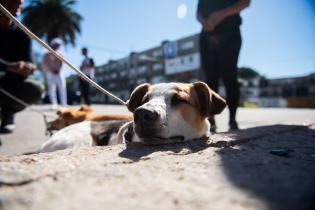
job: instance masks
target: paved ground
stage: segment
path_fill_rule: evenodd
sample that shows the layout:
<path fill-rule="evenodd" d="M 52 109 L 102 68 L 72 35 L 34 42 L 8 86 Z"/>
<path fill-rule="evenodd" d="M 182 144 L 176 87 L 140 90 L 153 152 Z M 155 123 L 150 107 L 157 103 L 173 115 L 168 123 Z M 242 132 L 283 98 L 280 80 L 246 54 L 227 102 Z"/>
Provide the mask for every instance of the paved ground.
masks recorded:
<path fill-rule="evenodd" d="M 16 120 L 17 130 L 12 134 L 4 135 L 0 135 L 2 141 L 2 145 L 0 148 L 0 155 L 12 155 L 21 154 L 27 152 L 34 151 L 48 138 L 45 134 L 45 125 L 42 116 L 39 114 L 30 110 L 26 110 L 16 115 Z M 242 129 L 266 125 L 281 124 L 297 124 L 299 125 L 315 123 L 315 109 L 289 109 L 267 108 L 260 108 L 250 109 L 240 108 L 238 114 L 239 125 Z M 126 108 L 122 106 L 108 105 L 94 105 L 92 107 L 95 112 L 100 113 L 126 113 L 128 112 Z M 218 128 L 218 132 L 227 131 L 228 117 L 228 113 L 226 109 L 222 114 L 217 117 Z M 49 106 L 35 106 L 34 109 L 53 114 L 54 112 L 49 109 Z"/>
<path fill-rule="evenodd" d="M 315 210 L 315 124 L 315 111 L 306 109 L 240 109 L 238 118 L 242 130 L 232 133 L 222 132 L 227 129 L 227 111 L 218 117 L 218 124 L 221 132 L 213 135 L 209 141 L 191 141 L 186 143 L 157 146 L 148 146 L 136 144 L 74 149 L 34 155 L 10 156 L 35 149 L 47 138 L 44 134 L 44 124 L 40 115 L 29 111 L 24 111 L 17 116 L 17 129 L 15 133 L 1 136 L 3 144 L 0 148 L 0 210 L 19 210 L 42 209 L 50 210 L 61 209 L 90 210 L 115 209 L 131 210 L 138 209 L 185 209 L 190 210 L 227 209 L 242 210 L 246 209 L 257 210 Z M 126 113 L 122 106 L 93 106 L 97 112 L 118 113 Z M 290 152 L 284 156 L 272 154 L 272 150 L 279 148 L 288 148 Z M 36 109 L 47 110 L 46 106 L 40 106 Z"/>

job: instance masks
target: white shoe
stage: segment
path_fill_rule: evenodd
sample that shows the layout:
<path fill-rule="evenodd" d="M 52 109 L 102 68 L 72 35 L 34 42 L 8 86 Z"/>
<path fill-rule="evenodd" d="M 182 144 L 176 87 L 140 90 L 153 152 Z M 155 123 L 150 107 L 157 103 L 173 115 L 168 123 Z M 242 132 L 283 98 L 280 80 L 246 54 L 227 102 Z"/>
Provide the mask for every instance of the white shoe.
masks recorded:
<path fill-rule="evenodd" d="M 53 104 L 51 107 L 51 110 L 57 110 L 58 109 L 58 105 L 57 104 Z"/>
<path fill-rule="evenodd" d="M 0 130 L 0 133 L 12 133 L 15 129 L 16 128 L 15 124 L 7 124 L 9 125 L 2 126 Z"/>

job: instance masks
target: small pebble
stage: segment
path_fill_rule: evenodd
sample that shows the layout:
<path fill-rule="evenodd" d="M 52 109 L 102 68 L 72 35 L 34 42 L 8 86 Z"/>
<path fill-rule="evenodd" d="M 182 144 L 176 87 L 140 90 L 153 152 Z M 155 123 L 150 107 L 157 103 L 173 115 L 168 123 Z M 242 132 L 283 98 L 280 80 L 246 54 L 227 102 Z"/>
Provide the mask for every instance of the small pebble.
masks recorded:
<path fill-rule="evenodd" d="M 270 151 L 271 154 L 279 156 L 287 156 L 285 157 L 289 156 L 290 153 L 294 151 L 293 150 L 289 148 L 285 147 L 278 147 L 276 148 L 272 148 Z"/>

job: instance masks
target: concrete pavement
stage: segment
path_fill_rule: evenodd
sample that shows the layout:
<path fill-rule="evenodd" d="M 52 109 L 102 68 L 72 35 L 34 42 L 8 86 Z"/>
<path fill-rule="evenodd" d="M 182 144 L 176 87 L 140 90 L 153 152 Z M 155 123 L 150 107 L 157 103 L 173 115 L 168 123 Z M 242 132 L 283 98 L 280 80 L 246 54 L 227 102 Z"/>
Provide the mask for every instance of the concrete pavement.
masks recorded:
<path fill-rule="evenodd" d="M 3 144 L 0 147 L 0 155 L 15 155 L 36 150 L 48 138 L 45 134 L 45 126 L 43 118 L 41 115 L 33 111 L 27 109 L 17 114 L 16 119 L 16 131 L 12 134 L 0 135 Z M 315 122 L 315 109 L 298 109 L 276 108 L 239 108 L 237 117 L 240 129 L 250 128 L 260 126 L 278 124 L 286 124 L 307 125 Z M 97 113 L 128 113 L 128 111 L 125 107 L 118 105 L 93 105 L 92 108 Z M 224 112 L 216 117 L 218 128 L 218 132 L 228 131 L 228 112 L 226 108 Z M 50 110 L 50 106 L 45 105 L 43 106 L 35 106 L 32 108 L 46 113 L 53 114 L 56 112 Z"/>
<path fill-rule="evenodd" d="M 74 209 L 78 210 L 89 209 L 97 210 L 106 209 L 131 209 L 173 209 L 206 210 L 210 209 L 261 210 L 315 210 L 315 124 L 315 110 L 303 109 L 240 109 L 238 116 L 241 130 L 237 132 L 221 132 L 227 129 L 227 111 L 218 117 L 219 133 L 212 135 L 210 140 L 206 142 L 197 140 L 179 144 L 155 146 L 148 146 L 136 144 L 74 149 L 30 155 L 11 156 L 36 149 L 48 137 L 44 137 L 44 124 L 40 115 L 27 110 L 17 115 L 17 129 L 14 134 L 2 135 L 3 143 L 0 150 L 0 180 L 0 209 L 8 210 L 51 209 Z M 119 106 L 92 106 L 96 112 L 119 113 L 127 113 L 126 108 Z M 48 111 L 46 106 L 38 106 L 37 109 Z M 288 149 L 288 154 L 281 154 L 281 149 Z"/>

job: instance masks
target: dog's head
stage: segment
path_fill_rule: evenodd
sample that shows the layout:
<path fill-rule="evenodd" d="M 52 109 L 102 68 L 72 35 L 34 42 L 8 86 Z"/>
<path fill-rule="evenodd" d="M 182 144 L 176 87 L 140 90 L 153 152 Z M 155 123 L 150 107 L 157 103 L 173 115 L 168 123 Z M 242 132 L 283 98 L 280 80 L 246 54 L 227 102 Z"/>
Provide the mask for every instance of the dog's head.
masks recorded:
<path fill-rule="evenodd" d="M 47 130 L 59 130 L 65 127 L 75 123 L 83 121 L 85 119 L 86 115 L 92 112 L 92 109 L 86 106 L 82 106 L 77 110 L 72 110 L 68 108 L 64 107 L 59 109 L 56 113 L 58 117 L 54 120 L 47 123 Z"/>
<path fill-rule="evenodd" d="M 139 86 L 133 91 L 127 103 L 127 107 L 134 115 L 134 124 L 135 132 L 141 142 L 148 144 L 156 144 L 171 143 L 199 138 L 200 138 L 208 134 L 209 126 L 208 117 L 222 112 L 226 105 L 225 100 L 212 90 L 203 82 L 196 82 L 194 83 L 166 83 L 151 85 L 147 83 Z"/>

